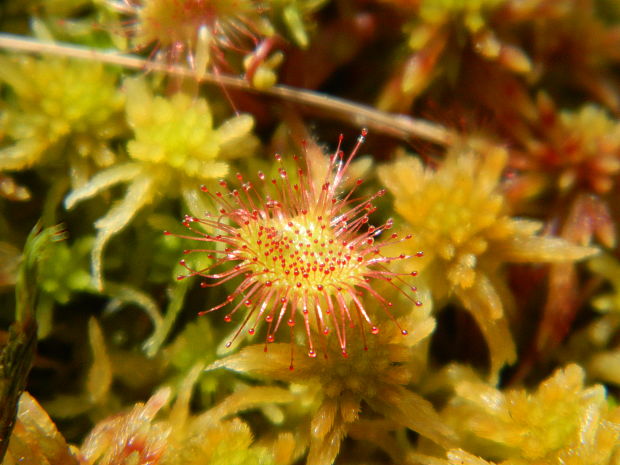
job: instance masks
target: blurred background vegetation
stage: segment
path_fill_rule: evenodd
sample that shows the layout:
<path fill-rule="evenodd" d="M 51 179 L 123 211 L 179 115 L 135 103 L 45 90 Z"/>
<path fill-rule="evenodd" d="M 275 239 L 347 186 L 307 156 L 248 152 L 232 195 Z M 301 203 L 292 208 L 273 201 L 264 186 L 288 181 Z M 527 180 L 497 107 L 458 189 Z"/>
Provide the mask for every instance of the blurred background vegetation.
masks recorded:
<path fill-rule="evenodd" d="M 547 464 L 620 465 L 620 256 L 616 237 L 620 206 L 620 3 L 613 0 L 7 0 L 0 3 L 0 321 L 0 449 L 5 464 L 420 464 L 424 465 Z M 233 326 L 224 321 L 225 310 L 196 315 L 225 301 L 243 279 L 203 289 L 199 279 L 176 279 L 190 269 L 203 269 L 214 262 L 207 253 L 183 253 L 207 246 L 184 236 L 183 215 L 202 218 L 222 207 L 202 190 L 220 190 L 224 179 L 234 189 L 251 179 L 265 205 L 278 194 L 257 182 L 260 174 L 280 180 L 282 166 L 295 173 L 294 154 L 321 165 L 334 151 L 344 133 L 343 151 L 349 154 L 363 128 L 370 130 L 343 180 L 334 183 L 345 197 L 359 177 L 364 181 L 353 196 L 358 203 L 384 188 L 387 194 L 373 198 L 372 225 L 393 224 L 394 232 L 412 239 L 384 246 L 386 255 L 413 257 L 387 264 L 390 271 L 407 277 L 378 281 L 360 298 L 380 332 L 346 326 L 347 358 L 335 334 L 324 337 L 318 324 L 279 331 L 273 344 L 265 327 L 227 347 L 244 315 L 234 315 Z M 309 335 L 320 339 L 318 357 L 306 357 Z M 325 177 L 293 177 L 304 189 Z M 389 317 L 381 300 L 391 301 Z"/>

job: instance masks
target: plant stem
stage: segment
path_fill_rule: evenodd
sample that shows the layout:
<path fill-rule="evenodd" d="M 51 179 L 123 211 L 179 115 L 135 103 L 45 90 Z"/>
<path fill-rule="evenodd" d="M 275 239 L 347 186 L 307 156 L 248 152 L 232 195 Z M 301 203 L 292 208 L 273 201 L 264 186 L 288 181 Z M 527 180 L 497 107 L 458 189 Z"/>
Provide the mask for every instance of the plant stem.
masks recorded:
<path fill-rule="evenodd" d="M 347 100 L 313 91 L 296 88 L 284 85 L 276 85 L 268 89 L 255 89 L 243 78 L 222 74 L 206 73 L 199 81 L 275 97 L 319 110 L 327 111 L 331 116 L 357 127 L 363 126 L 406 141 L 417 138 L 444 146 L 450 145 L 455 138 L 455 134 L 445 127 L 423 119 L 412 118 L 406 115 L 383 112 L 372 107 L 351 102 Z M 0 49 L 61 56 L 78 59 L 97 61 L 133 69 L 161 71 L 170 74 L 196 78 L 195 72 L 188 67 L 150 61 L 141 57 L 110 51 L 98 50 L 73 44 L 46 42 L 37 39 L 2 33 L 0 37 Z"/>

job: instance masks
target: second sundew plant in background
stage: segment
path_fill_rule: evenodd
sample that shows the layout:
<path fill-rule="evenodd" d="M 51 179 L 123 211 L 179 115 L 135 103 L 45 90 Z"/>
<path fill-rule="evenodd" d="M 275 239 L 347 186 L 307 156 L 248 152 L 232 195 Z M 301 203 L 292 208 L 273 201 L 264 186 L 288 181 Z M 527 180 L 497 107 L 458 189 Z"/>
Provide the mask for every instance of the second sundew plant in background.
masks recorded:
<path fill-rule="evenodd" d="M 136 1 L 124 0 L 106 2 L 110 7 L 128 16 L 132 21 L 127 31 L 135 47 L 142 49 L 153 46 L 152 55 L 162 54 L 168 62 L 187 61 L 192 66 L 198 76 L 202 76 L 207 69 L 230 70 L 225 52 L 230 51 L 248 54 L 261 43 L 261 37 L 274 35 L 273 28 L 263 16 L 263 9 L 255 0 L 219 1 L 185 0 L 158 0 Z"/>
<path fill-rule="evenodd" d="M 170 63 L 187 62 L 194 71 L 197 78 L 203 77 L 207 71 L 233 73 L 243 71 L 247 80 L 260 89 L 274 85 L 277 79 L 275 70 L 283 61 L 283 53 L 275 49 L 277 44 L 285 41 L 284 36 L 289 36 L 298 47 L 306 48 L 309 44 L 307 16 L 321 6 L 326 0 L 277 0 L 271 1 L 249 0 L 105 0 L 105 5 L 123 15 L 125 27 L 121 28 L 129 38 L 130 45 L 140 50 L 149 49 L 151 55 L 162 58 Z"/>
<path fill-rule="evenodd" d="M 263 186 L 256 186 L 238 173 L 239 189 L 230 190 L 226 181 L 219 181 L 223 191 L 212 192 L 202 187 L 218 207 L 204 218 L 186 216 L 183 224 L 197 235 L 187 236 L 209 244 L 204 248 L 189 250 L 185 253 L 207 253 L 214 262 L 206 269 L 194 269 L 181 260 L 189 273 L 178 277 L 204 276 L 203 287 L 217 286 L 237 277 L 242 281 L 223 303 L 206 310 L 202 314 L 229 307 L 223 320 L 230 323 L 242 309 L 246 309 L 233 340 L 246 328 L 249 335 L 254 335 L 258 326 L 263 320 L 267 324 L 266 343 L 275 342 L 275 333 L 282 325 L 290 328 L 292 348 L 294 341 L 294 328 L 301 323 L 305 331 L 309 357 L 316 357 L 317 351 L 314 334 L 325 336 L 335 333 L 343 356 L 347 357 L 348 327 L 360 326 L 361 338 L 365 341 L 367 331 L 376 336 L 380 330 L 364 301 L 364 294 L 378 301 L 390 318 L 398 325 L 391 312 L 392 303 L 372 287 L 372 280 L 383 280 L 405 294 L 417 307 L 423 304 L 413 296 L 416 289 L 404 280 L 416 275 L 415 271 L 401 274 L 388 269 L 391 262 L 424 255 L 421 251 L 410 255 L 387 256 L 381 251 L 386 246 L 411 239 L 411 234 L 401 238 L 398 234 L 386 232 L 393 226 L 391 218 L 379 227 L 369 225 L 369 215 L 375 211 L 372 201 L 384 195 L 385 191 L 381 190 L 370 196 L 359 196 L 357 190 L 363 180 L 356 180 L 348 192 L 341 189 L 348 177 L 348 170 L 367 133 L 364 129 L 351 154 L 346 158 L 341 150 L 342 137 L 325 170 L 325 160 L 311 160 L 306 156 L 307 171 L 303 169 L 298 156 L 296 174 L 280 166 L 278 170 L 279 179 L 268 180 L 262 171 L 257 174 Z M 272 187 L 271 193 L 260 193 L 267 185 Z M 387 239 L 377 240 L 381 235 L 390 235 Z M 407 335 L 407 330 L 399 327 L 402 335 Z M 276 154 L 276 160 L 281 163 L 283 158 Z M 327 353 L 325 340 L 322 349 Z M 225 345 L 231 347 L 232 340 Z"/>

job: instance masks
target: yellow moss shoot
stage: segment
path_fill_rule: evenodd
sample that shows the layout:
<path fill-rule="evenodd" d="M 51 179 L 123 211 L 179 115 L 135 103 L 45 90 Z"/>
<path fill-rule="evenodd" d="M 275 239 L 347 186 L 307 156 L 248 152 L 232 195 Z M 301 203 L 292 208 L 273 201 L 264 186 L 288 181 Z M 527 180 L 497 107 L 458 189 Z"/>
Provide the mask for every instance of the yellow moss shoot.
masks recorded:
<path fill-rule="evenodd" d="M 479 454 L 486 458 L 500 458 L 502 464 L 519 465 L 534 464 L 538 465 L 569 464 L 573 465 L 610 464 L 617 463 L 620 434 L 618 427 L 620 408 L 612 406 L 602 385 L 584 386 L 585 373 L 579 365 L 571 364 L 557 371 L 549 378 L 541 383 L 535 392 L 529 392 L 523 389 L 500 391 L 479 381 L 467 380 L 458 381 L 456 385 L 457 396 L 443 413 L 449 424 L 456 425 L 463 434 L 468 450 Z M 486 463 L 473 461 L 469 462 L 453 461 L 449 463 Z"/>
<path fill-rule="evenodd" d="M 55 58 L 34 58 L 26 56 L 0 56 L 0 84 L 5 84 L 11 89 L 2 103 L 2 115 L 0 119 L 0 135 L 5 136 L 0 152 L 0 170 L 22 170 L 43 165 L 49 166 L 55 164 L 69 165 L 71 175 L 80 180 L 89 174 L 82 159 L 89 159 L 94 162 L 94 166 L 103 167 L 111 165 L 115 160 L 115 156 L 108 146 L 108 141 L 122 133 L 125 127 L 121 119 L 124 97 L 117 89 L 117 74 L 99 63 L 94 64 Z"/>
<path fill-rule="evenodd" d="M 559 111 L 551 99 L 544 94 L 540 94 L 537 101 L 538 112 L 535 130 L 544 133 L 544 140 L 536 140 L 528 131 L 522 138 L 521 144 L 524 149 L 516 150 L 510 161 L 510 165 L 521 173 L 515 182 L 516 191 L 536 193 L 542 195 L 549 193 L 566 197 L 578 190 L 601 195 L 609 194 L 615 186 L 620 168 L 620 123 L 599 106 L 588 104 L 575 111 Z"/>
<path fill-rule="evenodd" d="M 125 86 L 128 95 L 126 110 L 128 123 L 135 133 L 135 138 L 128 142 L 127 148 L 131 161 L 113 166 L 99 172 L 81 187 L 72 191 L 65 199 L 65 208 L 73 208 L 76 204 L 94 196 L 116 184 L 127 184 L 127 193 L 121 201 L 113 205 L 105 216 L 96 221 L 95 225 L 98 230 L 92 253 L 92 267 L 94 283 L 99 289 L 103 288 L 102 263 L 103 249 L 110 238 L 124 228 L 142 208 L 157 201 L 165 194 L 188 199 L 199 181 L 225 176 L 228 172 L 228 159 L 252 154 L 258 141 L 252 134 L 253 118 L 245 114 L 234 116 L 216 127 L 208 102 L 203 99 L 193 99 L 183 94 L 176 94 L 169 98 L 154 95 L 143 78 L 127 79 Z"/>
<path fill-rule="evenodd" d="M 506 283 L 499 271 L 502 264 L 514 262 L 569 262 L 581 259 L 597 252 L 595 248 L 577 246 L 563 239 L 537 235 L 543 224 L 530 220 L 513 218 L 509 215 L 508 206 L 500 188 L 501 175 L 506 165 L 507 153 L 503 148 L 482 143 L 465 149 L 455 148 L 437 170 L 425 167 L 420 160 L 412 157 L 402 157 L 392 164 L 380 168 L 379 175 L 383 182 L 389 186 L 395 197 L 394 207 L 416 234 L 415 241 L 401 247 L 405 253 L 418 249 L 425 251 L 425 278 L 430 284 L 434 297 L 440 299 L 455 295 L 472 314 L 480 327 L 490 347 L 492 372 L 496 373 L 504 363 L 514 361 L 516 354 L 504 314 L 504 307 L 508 292 Z"/>

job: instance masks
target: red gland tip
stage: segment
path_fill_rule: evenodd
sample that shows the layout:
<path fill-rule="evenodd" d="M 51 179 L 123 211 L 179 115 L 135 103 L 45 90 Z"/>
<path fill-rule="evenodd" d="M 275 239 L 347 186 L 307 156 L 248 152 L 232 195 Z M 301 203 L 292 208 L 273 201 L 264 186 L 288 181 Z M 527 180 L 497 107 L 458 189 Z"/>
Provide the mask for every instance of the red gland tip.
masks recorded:
<path fill-rule="evenodd" d="M 371 329 L 371 333 L 375 335 L 379 333 L 380 331 L 378 327 L 374 326 Z"/>
<path fill-rule="evenodd" d="M 402 331 L 401 329 L 401 333 L 404 337 L 405 336 L 409 334 L 408 331 L 403 329 Z"/>

